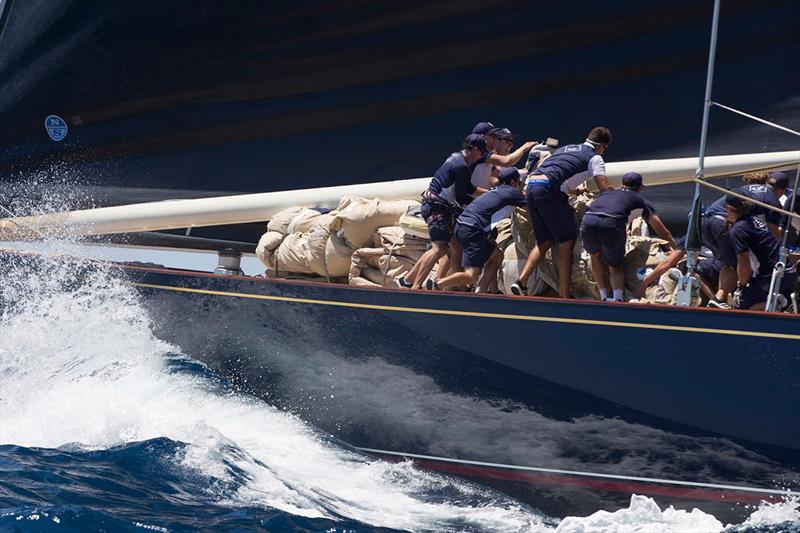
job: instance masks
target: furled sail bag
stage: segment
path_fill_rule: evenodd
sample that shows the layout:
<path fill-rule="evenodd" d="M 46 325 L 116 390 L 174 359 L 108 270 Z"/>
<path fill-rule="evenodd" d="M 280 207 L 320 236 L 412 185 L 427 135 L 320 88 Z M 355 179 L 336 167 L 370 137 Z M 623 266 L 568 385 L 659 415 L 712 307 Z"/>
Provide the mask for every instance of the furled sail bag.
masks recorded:
<path fill-rule="evenodd" d="M 334 231 L 347 242 L 352 249 L 358 249 L 370 244 L 374 233 L 381 227 L 398 225 L 400 219 L 407 211 L 409 207 L 420 204 L 413 200 L 403 200 L 387 201 L 376 198 L 372 199 L 367 199 L 356 197 L 344 197 L 340 203 L 330 227 Z"/>

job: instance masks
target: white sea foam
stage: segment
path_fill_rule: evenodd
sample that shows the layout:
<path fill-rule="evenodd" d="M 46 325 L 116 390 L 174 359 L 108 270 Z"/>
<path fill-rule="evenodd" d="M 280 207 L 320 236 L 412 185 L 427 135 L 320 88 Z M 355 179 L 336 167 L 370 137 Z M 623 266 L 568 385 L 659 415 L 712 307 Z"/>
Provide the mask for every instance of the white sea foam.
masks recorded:
<path fill-rule="evenodd" d="M 6 302 L 15 302 L 3 311 L 0 327 L 0 443 L 52 448 L 70 444 L 92 449 L 103 449 L 125 443 L 163 437 L 189 444 L 178 460 L 187 469 L 219 481 L 220 486 L 235 486 L 235 492 L 220 495 L 229 505 L 263 505 L 307 517 L 345 517 L 378 526 L 415 530 L 475 529 L 515 531 L 545 529 L 541 517 L 513 501 L 469 485 L 418 470 L 410 463 L 395 464 L 369 459 L 331 443 L 298 418 L 251 398 L 222 392 L 203 374 L 171 371 L 168 357 L 179 349 L 154 338 L 148 316 L 129 288 L 103 271 L 74 288 L 64 291 L 59 285 L 69 274 L 68 267 L 39 270 L 16 268 L 1 291 Z M 424 494 L 445 487 L 455 496 L 439 501 L 426 501 Z"/>

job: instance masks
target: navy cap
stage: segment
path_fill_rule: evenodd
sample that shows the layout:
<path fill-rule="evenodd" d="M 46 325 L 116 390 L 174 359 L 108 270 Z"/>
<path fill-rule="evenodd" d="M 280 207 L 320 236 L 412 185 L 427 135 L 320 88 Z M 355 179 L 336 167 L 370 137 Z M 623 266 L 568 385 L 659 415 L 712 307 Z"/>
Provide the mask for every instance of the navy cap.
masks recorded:
<path fill-rule="evenodd" d="M 643 186 L 643 179 L 641 174 L 634 172 L 630 172 L 625 174 L 622 178 L 622 185 L 629 188 L 634 189 Z"/>
<path fill-rule="evenodd" d="M 481 135 L 490 133 L 496 127 L 490 122 L 481 122 L 476 124 L 472 131 L 473 134 L 481 134 Z"/>
<path fill-rule="evenodd" d="M 733 195 L 729 194 L 725 196 L 724 204 L 730 206 L 734 208 L 738 208 L 742 206 L 745 202 L 740 198 Z"/>
<path fill-rule="evenodd" d="M 518 180 L 520 176 L 519 170 L 514 167 L 509 167 L 502 170 L 498 176 L 498 180 L 502 183 L 509 184 L 516 180 Z"/>
<path fill-rule="evenodd" d="M 465 138 L 464 145 L 467 147 L 471 147 L 478 148 L 482 151 L 485 151 L 487 147 L 486 142 L 482 135 L 473 133 L 469 135 Z"/>
<path fill-rule="evenodd" d="M 785 189 L 789 187 L 789 178 L 786 173 L 779 171 L 769 172 L 769 179 L 768 183 L 774 187 Z"/>
<path fill-rule="evenodd" d="M 495 128 L 488 134 L 499 140 L 505 140 L 512 141 L 514 140 L 514 136 L 510 130 L 506 128 Z"/>

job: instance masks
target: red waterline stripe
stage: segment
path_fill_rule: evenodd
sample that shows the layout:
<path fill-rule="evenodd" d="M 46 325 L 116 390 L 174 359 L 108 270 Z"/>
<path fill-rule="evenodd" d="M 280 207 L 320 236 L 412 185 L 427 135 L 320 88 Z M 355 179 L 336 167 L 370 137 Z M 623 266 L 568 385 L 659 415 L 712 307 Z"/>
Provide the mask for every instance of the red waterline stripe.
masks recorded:
<path fill-rule="evenodd" d="M 693 500 L 716 501 L 729 503 L 756 504 L 765 501 L 774 503 L 782 500 L 782 496 L 774 494 L 755 494 L 744 491 L 728 490 L 713 490 L 701 488 L 680 487 L 641 482 L 628 482 L 586 478 L 574 476 L 550 474 L 542 474 L 504 469 L 448 463 L 435 461 L 414 459 L 416 465 L 429 470 L 456 475 L 549 485 L 565 486 L 623 493 L 662 496 Z M 389 460 L 396 461 L 402 460 L 402 457 L 378 454 Z"/>

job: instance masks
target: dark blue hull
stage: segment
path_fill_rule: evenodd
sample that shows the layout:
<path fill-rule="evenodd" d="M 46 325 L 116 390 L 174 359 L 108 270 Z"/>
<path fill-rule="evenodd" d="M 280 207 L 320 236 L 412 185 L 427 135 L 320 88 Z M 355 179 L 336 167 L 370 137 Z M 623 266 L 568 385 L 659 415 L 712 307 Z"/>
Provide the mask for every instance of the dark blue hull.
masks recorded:
<path fill-rule="evenodd" d="M 698 506 L 720 517 L 742 516 L 744 505 L 780 497 L 775 491 L 800 489 L 800 316 L 507 297 L 383 290 L 136 268 L 127 270 L 156 319 L 156 333 L 244 389 L 293 412 L 347 442 L 387 458 L 413 457 L 426 467 L 465 476 L 499 488 L 556 516 L 626 506 L 631 493 L 652 495 L 661 505 Z"/>

